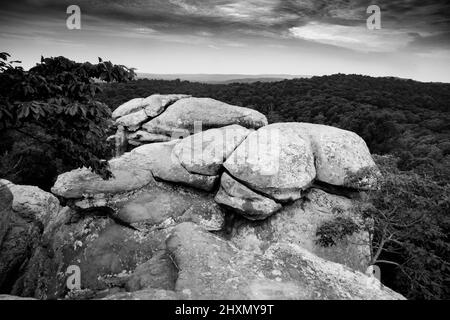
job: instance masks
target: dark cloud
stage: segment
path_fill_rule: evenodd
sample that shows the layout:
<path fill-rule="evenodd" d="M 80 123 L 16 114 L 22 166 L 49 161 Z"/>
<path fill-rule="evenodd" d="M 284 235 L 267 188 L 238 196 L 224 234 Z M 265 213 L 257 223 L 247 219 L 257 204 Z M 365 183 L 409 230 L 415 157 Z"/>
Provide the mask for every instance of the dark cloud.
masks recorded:
<path fill-rule="evenodd" d="M 144 26 L 164 32 L 206 31 L 216 33 L 246 31 L 256 34 L 260 31 L 263 36 L 270 34 L 278 35 L 292 27 L 297 27 L 312 21 L 347 26 L 362 25 L 367 17 L 366 8 L 375 2 L 363 0 L 224 0 L 201 1 L 197 0 L 154 0 L 150 1 L 136 0 L 100 0 L 92 1 L 80 0 L 76 2 L 82 9 L 83 13 L 105 21 Z M 409 29 L 413 32 L 421 32 L 441 33 L 447 31 L 450 24 L 450 4 L 442 1 L 432 1 L 404 0 L 398 1 L 380 0 L 375 3 L 381 7 L 383 22 L 389 28 L 396 28 Z M 63 17 L 67 6 L 75 2 L 72 0 L 16 0 L 3 3 L 0 12 L 4 16 L 11 14 L 18 14 L 27 19 L 44 19 L 50 17 Z"/>
<path fill-rule="evenodd" d="M 312 57 L 323 55 L 333 62 L 330 52 L 350 61 L 348 69 L 356 58 L 363 60 L 368 57 L 373 60 L 372 54 L 399 54 L 390 58 L 395 67 L 407 57 L 417 54 L 432 56 L 437 51 L 442 59 L 450 48 L 450 2 L 434 0 L 241 0 L 12 0 L 2 2 L 0 9 L 0 41 L 23 49 L 27 41 L 45 41 L 46 45 L 40 48 L 55 48 L 54 51 L 66 49 L 69 54 L 79 49 L 78 56 L 85 54 L 95 46 L 102 47 L 108 55 L 110 46 L 125 43 L 140 46 L 139 50 L 158 49 L 162 58 L 168 52 L 167 48 L 174 48 L 173 43 L 194 46 L 191 56 L 195 58 L 207 50 L 223 50 L 223 60 L 235 53 L 235 59 L 242 59 L 243 47 L 254 48 L 252 52 L 248 51 L 248 61 L 252 63 L 254 55 L 263 55 L 268 51 L 286 55 L 292 65 L 296 64 L 299 51 Z M 82 12 L 82 30 L 76 34 L 65 29 L 66 8 L 73 4 L 79 5 Z M 377 4 L 381 9 L 382 30 L 370 31 L 366 28 L 367 6 Z M 144 39 L 154 47 L 144 47 Z M 181 57 L 174 54 L 173 61 L 179 61 Z M 361 68 L 367 68 L 362 61 Z M 47 45 L 53 41 L 54 46 Z M 403 67 L 409 71 L 411 67 Z"/>

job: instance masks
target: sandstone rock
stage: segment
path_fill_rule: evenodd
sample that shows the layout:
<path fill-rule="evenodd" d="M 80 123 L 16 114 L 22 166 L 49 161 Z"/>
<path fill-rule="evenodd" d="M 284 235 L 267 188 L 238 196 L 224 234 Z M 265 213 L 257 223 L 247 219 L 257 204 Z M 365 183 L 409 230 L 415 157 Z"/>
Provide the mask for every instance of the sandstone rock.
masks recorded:
<path fill-rule="evenodd" d="M 142 109 L 142 104 L 143 98 L 136 98 L 129 101 L 128 101 L 121 105 L 112 112 L 112 118 L 115 119 L 129 114 L 138 111 Z"/>
<path fill-rule="evenodd" d="M 124 286 L 129 276 L 137 266 L 149 260 L 156 251 L 164 250 L 168 230 L 157 230 L 146 232 L 131 229 L 115 223 L 111 218 L 91 215 L 86 217 L 79 217 L 80 220 L 57 225 L 45 235 L 46 245 L 39 248 L 31 260 L 30 265 L 22 280 L 26 284 L 26 291 L 22 293 L 39 298 L 63 298 L 68 292 L 66 282 L 67 276 L 66 271 L 69 265 L 75 265 L 80 268 L 81 276 L 81 289 L 96 292 L 115 286 Z M 15 292 L 20 292 L 17 288 Z"/>
<path fill-rule="evenodd" d="M 152 186 L 141 193 L 135 198 L 118 205 L 120 207 L 117 218 L 126 223 L 134 226 L 138 228 L 143 224 L 147 227 L 156 226 L 163 223 L 169 219 L 173 223 L 178 223 L 182 221 L 190 221 L 198 224 L 209 230 L 221 230 L 224 223 L 224 214 L 221 209 L 213 200 L 212 195 L 195 192 L 186 189 L 182 187 L 156 186 Z"/>
<path fill-rule="evenodd" d="M 242 219 L 236 222 L 230 240 L 240 249 L 263 254 L 268 247 L 280 243 L 293 243 L 324 259 L 342 264 L 359 271 L 365 271 L 368 266 L 370 251 L 368 234 L 362 231 L 356 233 L 336 242 L 336 246 L 324 247 L 317 243 L 316 230 L 324 223 L 339 217 L 347 217 L 353 220 L 358 226 L 362 223 L 352 211 L 355 204 L 353 200 L 340 196 L 329 194 L 319 189 L 309 189 L 303 200 L 299 200 L 285 207 L 264 221 L 254 222 Z"/>
<path fill-rule="evenodd" d="M 9 293 L 12 289 L 19 276 L 25 271 L 24 266 L 32 254 L 35 248 L 39 243 L 42 230 L 39 226 L 34 223 L 30 223 L 26 221 L 17 214 L 12 214 L 8 230 L 3 239 L 3 241 L 0 247 L 0 292 Z"/>
<path fill-rule="evenodd" d="M 129 131 L 135 131 L 139 129 L 142 123 L 144 123 L 148 118 L 147 114 L 146 114 L 145 110 L 140 110 L 135 112 L 134 112 L 121 117 L 116 120 L 116 124 L 125 127 Z"/>
<path fill-rule="evenodd" d="M 129 153 L 117 158 L 113 159 L 109 162 L 113 177 L 108 180 L 104 180 L 98 175 L 86 168 L 76 169 L 59 175 L 55 184 L 51 189 L 54 194 L 67 198 L 80 198 L 84 195 L 93 195 L 102 193 L 113 194 L 132 190 L 140 188 L 153 181 L 152 173 L 150 169 L 147 165 L 147 161 L 138 155 L 131 156 Z"/>
<path fill-rule="evenodd" d="M 362 273 L 350 270 L 342 265 L 324 260 L 295 245 L 278 244 L 268 249 L 264 255 L 255 254 L 239 250 L 227 242 L 191 223 L 182 223 L 176 227 L 167 241 L 167 247 L 180 271 L 175 286 L 175 292 L 181 292 L 187 295 L 189 299 L 292 299 L 402 299 L 404 298 L 386 287 L 382 288 L 380 282 L 367 276 Z"/>
<path fill-rule="evenodd" d="M 217 175 L 227 157 L 233 152 L 236 147 L 242 143 L 242 142 L 251 131 L 238 125 L 231 125 L 218 129 L 210 129 L 193 135 L 181 140 L 174 148 L 174 153 L 178 158 L 183 167 L 187 169 L 189 172 L 206 175 Z"/>
<path fill-rule="evenodd" d="M 177 270 L 171 259 L 164 250 L 153 256 L 150 260 L 138 266 L 125 284 L 126 291 L 136 291 L 147 288 L 170 290 L 174 290 L 175 284 L 177 277 Z"/>
<path fill-rule="evenodd" d="M 6 180 L 2 180 L 0 183 L 0 248 L 4 237 L 7 232 L 9 226 L 12 213 L 13 196 L 11 192 L 7 186 L 3 182 Z"/>
<path fill-rule="evenodd" d="M 37 300 L 33 298 L 31 298 L 23 297 L 11 295 L 0 294 L 0 300 Z"/>
<path fill-rule="evenodd" d="M 173 149 L 179 141 L 175 140 L 164 143 L 154 143 L 141 146 L 132 150 L 131 155 L 134 156 L 138 155 L 145 158 L 151 169 L 154 176 L 165 181 L 176 182 L 206 191 L 211 191 L 216 185 L 218 180 L 218 176 L 208 176 L 190 173 L 183 167 L 173 152 Z"/>
<path fill-rule="evenodd" d="M 101 300 L 181 300 L 185 299 L 184 295 L 174 292 L 174 291 L 158 289 L 149 288 L 142 290 L 133 292 L 129 292 L 119 293 L 105 297 Z"/>
<path fill-rule="evenodd" d="M 247 128 L 259 128 L 267 124 L 267 118 L 257 111 L 246 108 L 231 105 L 209 98 L 187 98 L 177 101 L 166 109 L 164 113 L 144 124 L 143 129 L 151 133 L 162 134 L 170 136 L 175 134 L 179 136 L 187 136 L 194 133 L 194 122 L 201 123 L 202 130 L 221 127 L 233 124 L 237 124 Z"/>
<path fill-rule="evenodd" d="M 231 178 L 227 173 L 223 173 L 221 180 L 221 185 L 219 190 L 215 197 L 215 201 L 238 212 L 249 220 L 261 220 L 265 219 L 277 211 L 281 209 L 282 206 L 271 199 L 267 198 L 256 193 L 250 189 Z"/>
<path fill-rule="evenodd" d="M 128 139 L 130 144 L 141 144 L 159 142 L 165 142 L 170 141 L 170 137 L 164 135 L 148 133 L 148 132 L 141 130 L 137 131 L 128 135 Z"/>
<path fill-rule="evenodd" d="M 154 94 L 146 98 L 139 98 L 133 99 L 123 104 L 116 109 L 112 114 L 113 119 L 115 119 L 137 112 L 144 110 L 147 118 L 151 118 L 155 117 L 164 111 L 166 107 L 177 100 L 190 97 L 190 95 L 176 94 L 162 95 L 158 94 Z"/>
<path fill-rule="evenodd" d="M 366 144 L 362 138 L 355 133 L 337 128 L 323 125 L 304 123 L 293 123 L 289 125 L 295 126 L 295 130 L 303 137 L 309 137 L 314 154 L 317 174 L 316 179 L 330 184 L 363 189 L 371 189 L 376 185 L 378 170 L 373 160 Z M 360 175 L 362 177 L 354 177 Z"/>
<path fill-rule="evenodd" d="M 266 126 L 250 134 L 236 149 L 227 159 L 224 166 L 232 176 L 244 183 L 249 187 L 262 193 L 278 201 L 292 201 L 300 198 L 303 190 L 307 189 L 315 177 L 316 173 L 314 165 L 314 159 L 309 140 L 298 134 L 293 125 L 282 123 Z"/>
<path fill-rule="evenodd" d="M 32 221 L 36 220 L 41 222 L 44 227 L 49 223 L 51 219 L 57 215 L 60 209 L 60 205 L 58 199 L 50 193 L 46 192 L 35 186 L 19 185 L 10 184 L 9 187 L 14 197 L 12 208 L 17 214 L 27 221 Z"/>
<path fill-rule="evenodd" d="M 178 94 L 160 95 L 162 94 L 155 94 L 145 98 L 142 102 L 142 104 L 146 113 L 149 118 L 153 118 L 157 116 L 163 112 L 169 105 L 181 99 L 188 98 L 192 97 L 190 95 Z"/>

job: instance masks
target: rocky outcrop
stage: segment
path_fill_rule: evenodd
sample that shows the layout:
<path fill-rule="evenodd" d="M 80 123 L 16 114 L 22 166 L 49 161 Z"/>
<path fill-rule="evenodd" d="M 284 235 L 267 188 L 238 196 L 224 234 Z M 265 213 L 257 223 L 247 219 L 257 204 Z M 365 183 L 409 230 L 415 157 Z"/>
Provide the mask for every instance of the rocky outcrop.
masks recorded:
<path fill-rule="evenodd" d="M 41 298 L 92 299 L 122 300 L 131 299 L 398 299 L 402 297 L 361 272 L 366 270 L 370 253 L 367 233 L 361 227 L 326 245 L 320 242 L 318 230 L 325 224 L 343 218 L 358 226 L 363 224 L 354 209 L 358 205 L 360 191 L 376 187 L 377 169 L 363 140 L 354 133 L 331 127 L 301 123 L 284 123 L 267 125 L 266 117 L 256 111 L 226 104 L 209 98 L 193 98 L 183 95 L 153 95 L 144 99 L 135 99 L 119 107 L 114 113 L 114 118 L 121 129 L 121 134 L 135 148 L 109 161 L 112 178 L 106 181 L 85 167 L 61 174 L 52 189 L 67 207 L 60 207 L 58 200 L 52 195 L 28 186 L 17 186 L 5 181 L 15 197 L 0 183 L 0 234 L 4 239 L 0 252 L 0 293 Z M 67 269 L 75 265 L 81 270 L 81 289 L 69 290 Z M 356 195 L 351 198 L 343 196 L 350 193 Z"/>

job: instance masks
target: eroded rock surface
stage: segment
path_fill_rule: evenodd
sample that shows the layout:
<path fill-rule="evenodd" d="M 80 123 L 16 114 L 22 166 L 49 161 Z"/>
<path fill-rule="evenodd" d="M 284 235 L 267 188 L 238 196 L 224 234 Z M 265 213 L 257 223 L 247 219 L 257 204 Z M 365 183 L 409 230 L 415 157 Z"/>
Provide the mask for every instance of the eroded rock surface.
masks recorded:
<path fill-rule="evenodd" d="M 178 101 L 167 108 L 162 114 L 146 123 L 141 127 L 145 130 L 151 133 L 168 135 L 187 136 L 194 133 L 194 125 L 196 121 L 200 125 L 202 130 L 206 130 L 212 128 L 218 128 L 233 124 L 237 124 L 247 128 L 257 129 L 267 124 L 267 120 L 264 115 L 254 110 L 246 108 L 230 105 L 223 102 L 208 98 L 186 98 Z"/>
<path fill-rule="evenodd" d="M 282 124 L 271 124 L 251 133 L 244 142 L 240 144 L 223 165 L 231 175 L 244 183 L 251 188 L 260 192 L 278 201 L 292 201 L 300 198 L 303 190 L 307 189 L 314 179 L 316 174 L 313 154 L 309 140 L 299 135 L 292 125 L 280 123 Z"/>
<path fill-rule="evenodd" d="M 230 155 L 244 140 L 251 131 L 238 125 L 231 125 L 218 129 L 210 129 L 193 135 L 181 140 L 174 148 L 174 152 L 183 167 L 190 172 L 205 175 L 218 175 L 223 163 Z"/>
<path fill-rule="evenodd" d="M 188 295 L 189 299 L 343 299 L 402 299 L 403 297 L 389 289 L 383 288 L 378 281 L 368 277 L 362 273 L 347 268 L 342 265 L 322 259 L 294 244 L 278 244 L 271 247 L 262 255 L 240 250 L 228 242 L 213 235 L 190 223 L 182 223 L 176 227 L 167 242 L 167 248 L 173 256 L 179 270 L 178 278 L 175 287 L 175 292 L 181 292 Z"/>
<path fill-rule="evenodd" d="M 220 204 L 239 212 L 243 216 L 251 220 L 263 220 L 282 208 L 281 204 L 278 203 L 271 199 L 256 193 L 244 185 L 235 180 L 229 175 L 226 173 L 222 173 L 220 188 L 215 197 L 215 201 Z"/>

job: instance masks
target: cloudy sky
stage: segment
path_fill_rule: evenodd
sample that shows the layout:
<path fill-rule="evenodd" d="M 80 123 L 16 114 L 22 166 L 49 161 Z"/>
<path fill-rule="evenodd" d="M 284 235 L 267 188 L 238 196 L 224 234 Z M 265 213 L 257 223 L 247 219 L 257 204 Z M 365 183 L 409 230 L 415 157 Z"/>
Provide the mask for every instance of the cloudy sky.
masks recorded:
<path fill-rule="evenodd" d="M 54 56 L 63 55 L 78 61 L 96 61 L 99 56 L 112 62 L 138 68 L 138 72 L 161 73 L 214 73 L 319 75 L 338 73 L 353 73 L 377 76 L 395 76 L 423 81 L 437 81 L 450 82 L 450 2 L 430 0 L 337 0 L 88 0 L 5 0 L 0 7 L 0 51 L 8 51 L 27 68 L 33 66 L 42 56 Z M 81 30 L 68 30 L 66 26 L 67 7 L 74 4 L 81 8 Z M 381 10 L 381 30 L 369 30 L 366 26 L 366 20 L 370 15 L 365 11 L 370 4 L 378 5 Z"/>

